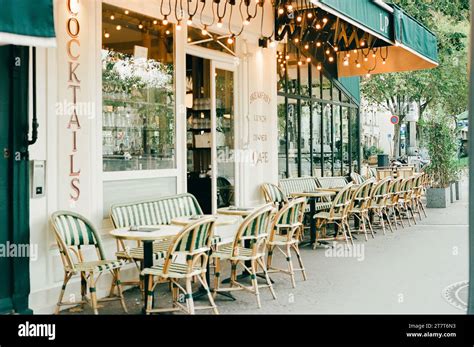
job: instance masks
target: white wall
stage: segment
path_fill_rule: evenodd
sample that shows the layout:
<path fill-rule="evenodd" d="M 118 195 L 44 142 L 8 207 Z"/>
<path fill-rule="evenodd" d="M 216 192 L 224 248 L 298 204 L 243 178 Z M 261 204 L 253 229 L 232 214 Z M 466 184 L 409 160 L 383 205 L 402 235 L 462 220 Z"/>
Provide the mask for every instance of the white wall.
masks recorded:
<path fill-rule="evenodd" d="M 93 104 L 93 108 L 89 115 L 78 116 L 82 127 L 77 133 L 77 152 L 73 152 L 71 129 L 67 128 L 69 117 L 56 114 L 57 103 L 64 100 L 72 101 L 72 93 L 68 88 L 68 58 L 66 53 L 67 33 L 65 27 L 67 13 L 65 1 L 55 0 L 56 29 L 58 40 L 58 49 L 38 49 L 38 89 L 39 142 L 31 147 L 31 160 L 46 160 L 47 166 L 46 197 L 31 200 L 31 243 L 38 245 L 39 255 L 37 261 L 31 263 L 30 269 L 31 283 L 30 307 L 37 313 L 52 313 L 64 277 L 58 251 L 48 221 L 50 214 L 59 209 L 73 210 L 83 214 L 94 222 L 102 232 L 107 255 L 114 257 L 115 241 L 107 235 L 111 227 L 110 220 L 102 218 L 107 214 L 103 207 L 110 199 L 111 189 L 104 189 L 104 179 L 118 187 L 125 175 L 105 178 L 102 172 L 101 66 L 100 61 L 101 35 L 101 8 L 99 0 L 82 0 L 79 18 L 81 25 L 80 42 L 81 57 L 77 75 L 81 81 L 81 89 L 77 101 Z M 277 181 L 276 63 L 274 49 L 258 49 L 257 42 L 260 30 L 259 23 L 254 23 L 246 28 L 246 34 L 237 40 L 236 79 L 237 92 L 236 119 L 237 147 L 260 153 L 264 163 L 242 163 L 238 165 L 239 177 L 238 187 L 241 204 L 255 204 L 263 202 L 258 186 L 265 181 Z M 157 195 L 184 191 L 186 179 L 186 142 L 184 116 L 177 111 L 177 163 L 177 169 L 164 172 L 141 173 L 133 179 L 136 185 L 140 180 L 163 179 L 162 192 L 158 181 Z M 183 110 L 185 95 L 185 62 L 186 26 L 176 36 L 176 102 L 178 110 Z M 159 2 L 140 0 L 131 1 L 119 0 L 107 0 L 107 2 L 159 18 Z M 70 154 L 75 154 L 74 166 L 81 169 L 80 180 L 81 195 L 77 202 L 71 198 Z M 79 294 L 77 278 L 67 291 L 66 298 Z M 105 294 L 109 284 L 106 279 L 98 289 L 99 296 Z M 124 274 L 125 280 L 137 274 L 132 265 Z M 272 24 L 271 11 L 267 9 L 266 27 L 270 29 Z"/>

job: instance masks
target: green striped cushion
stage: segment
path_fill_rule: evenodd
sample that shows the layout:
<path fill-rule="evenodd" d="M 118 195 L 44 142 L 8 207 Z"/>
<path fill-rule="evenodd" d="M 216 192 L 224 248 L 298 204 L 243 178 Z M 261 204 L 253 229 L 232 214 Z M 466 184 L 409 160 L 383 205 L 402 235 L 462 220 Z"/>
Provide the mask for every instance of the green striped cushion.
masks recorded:
<path fill-rule="evenodd" d="M 315 203 L 315 210 L 316 212 L 320 211 L 329 210 L 331 208 L 332 204 L 332 202 L 317 202 L 319 203 Z"/>
<path fill-rule="evenodd" d="M 354 172 L 352 173 L 351 174 L 351 178 L 354 184 L 359 185 L 365 182 L 365 179 L 359 174 L 355 172 Z"/>
<path fill-rule="evenodd" d="M 189 194 L 184 194 L 155 200 L 122 205 L 114 205 L 112 208 L 112 216 L 116 227 L 121 227 L 171 224 L 171 219 L 184 216 L 202 215 L 202 211 L 199 205 L 193 196 Z"/>
<path fill-rule="evenodd" d="M 65 214 L 61 214 L 55 218 L 54 222 L 59 233 L 62 239 L 63 239 L 67 246 L 97 245 L 97 241 L 92 230 L 90 226 L 84 222 L 84 221 L 77 217 Z"/>
<path fill-rule="evenodd" d="M 254 217 L 251 221 L 245 228 L 242 234 L 243 237 L 259 237 L 264 235 L 268 233 L 269 229 L 270 222 L 270 218 L 272 214 L 272 210 L 258 215 Z"/>
<path fill-rule="evenodd" d="M 109 270 L 120 268 L 127 263 L 126 262 L 125 260 L 103 260 L 101 261 L 96 261 L 79 263 L 74 265 L 76 271 L 80 272 L 82 271 L 89 272 L 94 271 L 92 272 L 98 273 Z"/>
<path fill-rule="evenodd" d="M 298 223 L 300 214 L 301 206 L 302 205 L 295 205 L 286 210 L 280 215 L 278 220 L 276 224 L 279 224 L 290 225 Z"/>

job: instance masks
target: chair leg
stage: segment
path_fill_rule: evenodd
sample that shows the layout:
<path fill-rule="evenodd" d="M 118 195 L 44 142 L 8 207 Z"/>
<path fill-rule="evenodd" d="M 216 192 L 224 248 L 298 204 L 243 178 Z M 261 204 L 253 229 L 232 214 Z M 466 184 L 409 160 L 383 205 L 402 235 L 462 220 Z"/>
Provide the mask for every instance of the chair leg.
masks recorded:
<path fill-rule="evenodd" d="M 84 303 L 81 306 L 83 310 L 87 299 L 87 277 L 85 272 L 81 272 L 81 298 L 83 302 Z"/>
<path fill-rule="evenodd" d="M 153 309 L 153 295 L 154 285 L 153 281 L 154 281 L 153 275 L 148 275 L 148 288 L 146 288 L 147 303 L 146 312 L 147 315 L 151 314 L 151 310 Z"/>
<path fill-rule="evenodd" d="M 377 213 L 380 220 L 381 226 L 382 224 L 383 234 L 386 235 L 386 231 L 385 224 L 382 211 L 378 211 Z"/>
<path fill-rule="evenodd" d="M 271 292 L 273 299 L 277 300 L 276 299 L 276 294 L 273 288 L 273 286 L 267 270 L 267 266 L 265 265 L 264 260 L 263 258 L 259 258 L 258 260 L 257 258 L 257 263 L 259 264 L 262 269 L 262 270 L 264 273 L 267 284 Z M 257 266 L 255 266 L 255 270 L 257 270 Z M 256 275 L 256 272 L 255 273 Z"/>
<path fill-rule="evenodd" d="M 419 205 L 420 205 L 421 209 L 422 210 L 425 217 L 426 219 L 427 217 L 427 216 L 425 208 L 421 200 L 421 197 L 418 201 Z"/>
<path fill-rule="evenodd" d="M 294 270 L 292 262 L 290 246 L 289 243 L 286 247 L 286 253 L 287 251 L 286 258 L 288 265 L 288 270 L 290 275 L 292 286 L 294 289 L 296 286 Z"/>
<path fill-rule="evenodd" d="M 302 258 L 300 253 L 298 244 L 293 244 L 293 246 L 292 246 L 296 254 L 297 258 L 301 271 L 302 272 L 304 281 L 308 280 L 307 279 L 307 277 L 305 269 Z"/>
<path fill-rule="evenodd" d="M 57 316 L 60 312 L 60 308 L 62 303 L 66 288 L 67 284 L 71 278 L 73 274 L 65 273 L 63 284 L 61 288 L 61 291 L 58 300 L 55 312 L 55 313 Z"/>
<path fill-rule="evenodd" d="M 354 243 L 352 233 L 349 222 L 350 221 L 346 219 L 346 220 L 343 221 L 343 225 L 344 223 L 347 228 L 347 232 L 352 246 Z"/>
<path fill-rule="evenodd" d="M 256 275 L 257 272 L 256 261 L 255 259 L 251 261 L 251 279 L 253 287 L 254 292 L 256 296 L 258 308 L 261 308 L 261 304 L 260 297 L 259 288 Z"/>
<path fill-rule="evenodd" d="M 375 237 L 371 221 L 370 222 L 370 217 L 368 213 L 364 215 L 364 217 L 367 221 L 372 238 L 374 239 Z"/>
<path fill-rule="evenodd" d="M 388 212 L 385 208 L 383 211 L 383 215 L 387 218 L 388 224 L 391 232 L 393 233 L 393 229 L 390 217 L 389 216 Z"/>
<path fill-rule="evenodd" d="M 270 246 L 268 247 L 267 262 L 267 268 L 270 269 L 271 267 L 273 255 L 273 252 L 275 248 L 275 246 Z"/>
<path fill-rule="evenodd" d="M 98 305 L 96 289 L 96 285 L 95 281 L 94 274 L 93 272 L 90 273 L 89 282 L 89 292 L 90 290 L 92 308 L 95 315 L 98 315 Z"/>
<path fill-rule="evenodd" d="M 205 273 L 201 275 L 201 283 L 206 291 L 207 291 L 208 298 L 214 313 L 215 314 L 219 314 L 217 307 L 214 301 L 213 296 L 210 291 L 207 281 L 206 276 L 206 274 Z"/>
<path fill-rule="evenodd" d="M 192 278 L 187 278 L 186 281 L 186 300 L 188 308 L 189 314 L 193 315 L 195 314 L 193 297 L 192 294 L 193 294 L 192 289 Z"/>
<path fill-rule="evenodd" d="M 125 301 L 124 297 L 123 292 L 122 286 L 120 278 L 120 269 L 115 269 L 115 273 L 116 285 L 118 290 L 118 294 L 120 298 L 121 304 L 122 307 L 125 313 L 128 313 L 128 310 Z"/>

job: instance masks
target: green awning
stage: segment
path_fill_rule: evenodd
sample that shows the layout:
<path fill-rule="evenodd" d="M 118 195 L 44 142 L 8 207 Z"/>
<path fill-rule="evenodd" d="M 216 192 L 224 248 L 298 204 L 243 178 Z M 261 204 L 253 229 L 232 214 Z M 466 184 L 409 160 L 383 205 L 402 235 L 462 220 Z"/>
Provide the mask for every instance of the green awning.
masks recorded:
<path fill-rule="evenodd" d="M 435 35 L 425 27 L 407 14 L 399 6 L 389 5 L 381 1 L 369 0 L 311 0 L 311 2 L 325 11 L 337 17 L 355 27 L 377 38 L 378 46 L 382 46 L 385 59 L 383 64 L 370 54 L 366 53 L 364 63 L 361 67 L 359 54 L 352 54 L 347 64 L 346 52 L 342 51 L 338 52 L 338 77 L 364 76 L 368 73 L 373 74 L 429 69 L 438 66 L 437 40 Z M 358 50 L 364 52 L 364 47 Z"/>
<path fill-rule="evenodd" d="M 9 44 L 22 46 L 53 47 L 56 45 L 54 24 L 53 0 L 0 0 L 0 44 Z"/>

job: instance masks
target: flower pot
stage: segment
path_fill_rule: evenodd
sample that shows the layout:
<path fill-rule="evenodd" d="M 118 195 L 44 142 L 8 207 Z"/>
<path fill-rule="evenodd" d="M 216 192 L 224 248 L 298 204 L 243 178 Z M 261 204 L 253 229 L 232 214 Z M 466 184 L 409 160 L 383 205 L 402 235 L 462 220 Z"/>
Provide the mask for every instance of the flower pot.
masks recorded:
<path fill-rule="evenodd" d="M 451 188 L 449 187 L 447 188 L 428 188 L 426 193 L 427 203 L 427 207 L 430 208 L 445 208 L 450 204 L 451 198 Z"/>
<path fill-rule="evenodd" d="M 458 202 L 461 198 L 461 194 L 460 181 L 456 181 L 455 184 L 455 197 L 457 201 L 458 199 Z"/>

